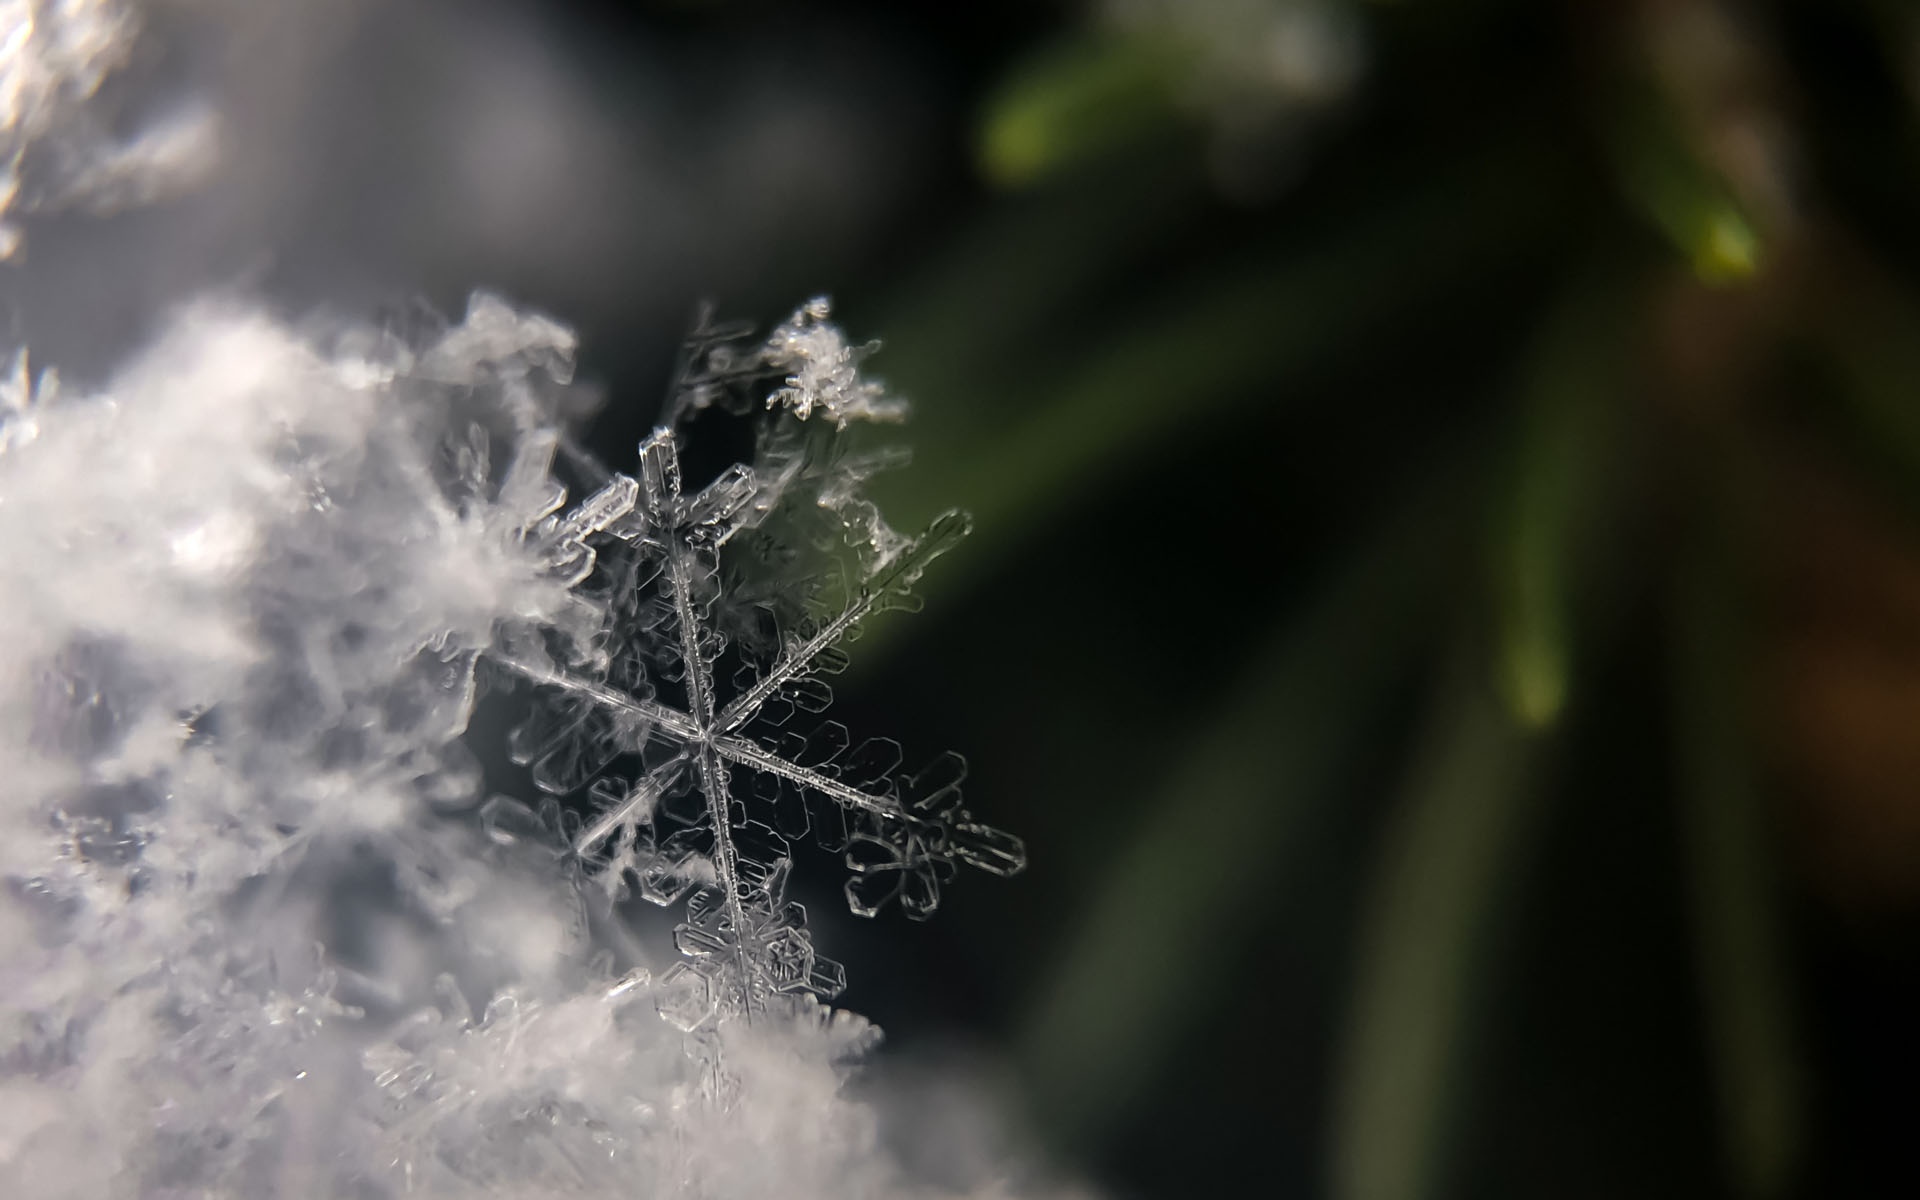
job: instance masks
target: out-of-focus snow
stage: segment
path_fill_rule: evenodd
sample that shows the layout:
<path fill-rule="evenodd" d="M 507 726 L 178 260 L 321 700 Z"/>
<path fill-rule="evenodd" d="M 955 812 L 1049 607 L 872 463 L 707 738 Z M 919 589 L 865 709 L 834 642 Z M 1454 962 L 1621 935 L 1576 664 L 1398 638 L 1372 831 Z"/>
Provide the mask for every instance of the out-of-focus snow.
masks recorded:
<path fill-rule="evenodd" d="M 190 187 L 210 171 L 216 158 L 217 128 L 209 109 L 184 105 L 124 135 L 113 133 L 114 123 L 97 107 L 97 94 L 109 76 L 127 63 L 138 28 L 138 9 L 126 0 L 0 0 L 0 259 L 16 251 L 22 233 L 8 213 L 82 208 L 97 215 L 148 202 Z"/>

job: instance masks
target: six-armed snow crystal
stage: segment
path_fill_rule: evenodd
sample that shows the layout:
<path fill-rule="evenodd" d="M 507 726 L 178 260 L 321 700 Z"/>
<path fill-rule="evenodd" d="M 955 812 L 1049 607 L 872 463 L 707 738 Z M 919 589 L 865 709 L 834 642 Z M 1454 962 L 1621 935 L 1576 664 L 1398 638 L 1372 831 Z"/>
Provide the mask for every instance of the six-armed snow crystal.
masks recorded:
<path fill-rule="evenodd" d="M 916 920 L 930 915 L 956 863 L 1007 876 L 1024 867 L 1020 841 L 973 820 L 961 802 L 964 760 L 949 752 L 916 771 L 903 771 L 900 747 L 882 738 L 855 744 L 837 722 L 795 732 L 794 715 L 824 711 L 831 697 L 823 678 L 845 666 L 843 648 L 878 611 L 917 607 L 912 588 L 926 566 L 967 532 L 965 516 L 950 511 L 915 538 L 896 535 L 858 493 L 858 483 L 889 459 L 851 455 L 843 445 L 847 422 L 897 416 L 851 368 L 862 351 L 847 347 L 817 301 L 756 349 L 738 327 L 695 330 L 668 419 L 640 447 L 638 477 L 614 473 L 571 513 L 544 527 L 558 569 L 608 617 L 599 642 L 579 667 L 535 644 L 502 649 L 504 665 L 544 686 L 546 704 L 515 737 L 514 751 L 544 791 L 562 796 L 587 787 L 593 814 L 571 837 L 571 848 L 613 889 L 634 881 L 643 897 L 662 905 L 687 902 L 675 939 L 687 958 L 662 979 L 662 1015 L 690 1031 L 720 1012 L 748 1016 L 791 995 L 831 997 L 844 987 L 843 970 L 814 952 L 800 905 L 785 899 L 792 841 L 810 834 L 845 858 L 853 874 L 844 891 L 853 912 L 872 916 L 893 899 Z M 752 465 L 736 464 L 696 491 L 684 485 L 678 423 L 716 406 L 745 414 L 760 383 L 794 371 L 766 402 Z"/>

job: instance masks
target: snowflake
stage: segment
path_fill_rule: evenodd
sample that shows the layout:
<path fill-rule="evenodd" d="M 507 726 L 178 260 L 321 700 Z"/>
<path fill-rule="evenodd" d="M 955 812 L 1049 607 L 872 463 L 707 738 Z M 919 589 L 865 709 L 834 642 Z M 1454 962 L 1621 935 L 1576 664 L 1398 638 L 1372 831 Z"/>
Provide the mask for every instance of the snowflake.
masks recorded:
<path fill-rule="evenodd" d="M 755 389 L 789 371 L 811 376 L 787 332 L 804 322 L 837 357 L 845 344 L 816 301 L 757 351 L 742 348 L 743 330 L 702 323 L 691 338 L 668 418 L 640 447 L 638 478 L 616 473 L 569 515 L 549 517 L 539 533 L 576 591 L 608 614 L 601 642 L 585 654 L 522 641 L 498 653 L 504 664 L 543 687 L 547 702 L 515 735 L 514 752 L 543 791 L 564 796 L 585 787 L 594 816 L 569 837 L 571 848 L 615 893 L 633 884 L 654 904 L 686 903 L 674 940 L 685 957 L 660 980 L 661 1015 L 690 1032 L 723 1015 L 752 1016 L 794 997 L 832 998 L 845 986 L 843 968 L 815 952 L 800 904 L 785 899 L 794 840 L 812 833 L 853 871 L 844 891 L 852 912 L 871 917 L 894 899 L 911 919 L 929 917 L 959 863 L 1007 876 L 1025 866 L 1020 840 L 973 820 L 961 801 L 964 760 L 951 752 L 908 774 L 896 743 L 878 738 L 853 747 L 845 727 L 829 721 L 804 736 L 787 728 L 797 712 L 821 713 L 832 698 L 823 678 L 845 667 L 844 645 L 879 611 L 918 607 L 911 590 L 928 564 L 966 534 L 967 519 L 949 511 L 917 537 L 895 534 L 858 493 L 858 482 L 898 456 L 855 454 L 845 446 L 845 423 L 863 414 L 817 401 L 828 422 L 808 422 L 804 405 L 763 419 L 752 464 L 736 464 L 696 491 L 683 485 L 681 420 L 716 406 L 738 414 L 757 407 Z M 844 378 L 845 394 L 875 398 L 871 385 Z M 898 412 L 890 400 L 865 416 Z"/>
<path fill-rule="evenodd" d="M 827 299 L 815 298 L 774 331 L 764 352 L 769 365 L 788 372 L 783 385 L 772 392 L 766 402 L 769 409 L 785 405 L 804 421 L 818 411 L 843 429 L 855 420 L 900 421 L 907 415 L 904 402 L 887 397 L 879 383 L 861 378 L 858 364 L 877 347 L 851 345 L 837 327 L 826 321 L 831 312 Z"/>

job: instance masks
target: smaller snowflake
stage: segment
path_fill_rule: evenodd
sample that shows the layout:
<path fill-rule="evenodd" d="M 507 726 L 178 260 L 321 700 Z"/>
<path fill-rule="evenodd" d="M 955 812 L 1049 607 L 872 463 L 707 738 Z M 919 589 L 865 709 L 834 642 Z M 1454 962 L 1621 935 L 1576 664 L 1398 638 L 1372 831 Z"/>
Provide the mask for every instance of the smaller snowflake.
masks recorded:
<path fill-rule="evenodd" d="M 768 365 L 788 373 L 784 383 L 767 398 L 768 409 L 785 406 L 803 421 L 818 411 L 842 429 L 857 420 L 896 422 L 906 419 L 907 406 L 903 401 L 887 396 L 881 384 L 862 378 L 858 365 L 878 347 L 873 343 L 857 346 L 849 343 L 839 328 L 828 322 L 831 307 L 825 298 L 815 298 L 774 331 L 763 353 Z"/>

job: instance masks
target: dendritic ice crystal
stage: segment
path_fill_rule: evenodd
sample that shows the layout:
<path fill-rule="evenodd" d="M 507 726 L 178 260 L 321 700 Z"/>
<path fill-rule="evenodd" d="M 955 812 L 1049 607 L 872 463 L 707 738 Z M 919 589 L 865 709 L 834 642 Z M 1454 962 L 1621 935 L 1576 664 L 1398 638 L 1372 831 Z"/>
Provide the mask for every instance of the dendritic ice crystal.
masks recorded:
<path fill-rule="evenodd" d="M 568 580 L 607 620 L 590 646 L 559 645 L 551 635 L 507 639 L 494 658 L 540 688 L 539 710 L 514 733 L 512 751 L 544 792 L 565 797 L 586 790 L 588 817 L 568 827 L 570 852 L 613 894 L 632 888 L 657 905 L 685 904 L 675 941 L 685 958 L 658 980 L 660 1013 L 684 1030 L 838 994 L 846 982 L 841 966 L 815 952 L 801 905 L 786 898 L 795 842 L 810 837 L 846 858 L 848 907 L 870 917 L 895 900 L 911 919 L 928 918 L 959 864 L 1006 876 L 1025 866 L 1021 841 L 973 819 L 961 801 L 965 762 L 952 752 L 907 771 L 899 745 L 883 738 L 854 743 L 844 725 L 816 719 L 832 700 L 826 679 L 846 666 L 845 648 L 879 612 L 919 607 L 913 588 L 928 565 L 968 532 L 965 515 L 948 511 L 915 537 L 892 532 L 857 486 L 898 455 L 853 453 L 844 446 L 850 422 L 897 419 L 901 408 L 853 370 L 857 359 L 816 300 L 757 346 L 742 327 L 701 322 L 689 339 L 666 419 L 640 447 L 636 474 L 611 473 L 570 513 L 549 518 L 537 531 Z M 717 413 L 756 424 L 754 456 L 693 487 L 683 466 L 684 428 Z M 527 817 L 521 805 L 497 798 L 485 815 L 504 830 Z"/>

